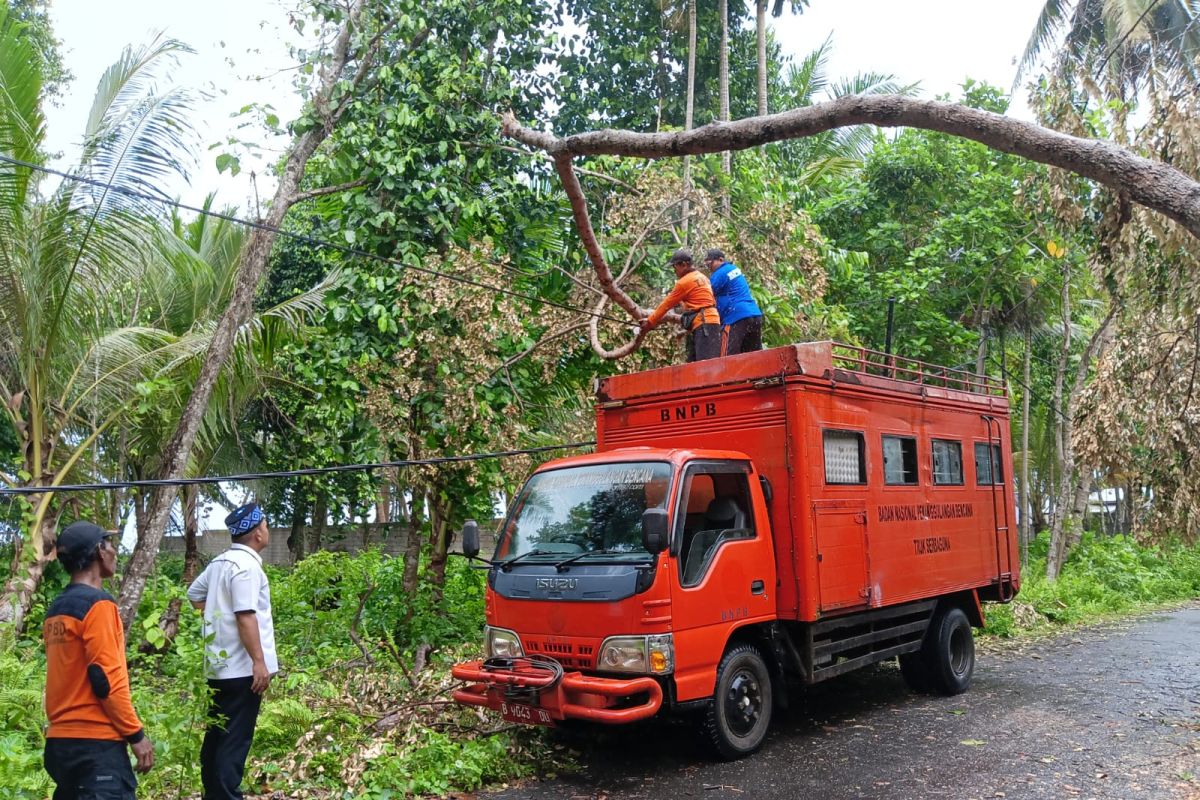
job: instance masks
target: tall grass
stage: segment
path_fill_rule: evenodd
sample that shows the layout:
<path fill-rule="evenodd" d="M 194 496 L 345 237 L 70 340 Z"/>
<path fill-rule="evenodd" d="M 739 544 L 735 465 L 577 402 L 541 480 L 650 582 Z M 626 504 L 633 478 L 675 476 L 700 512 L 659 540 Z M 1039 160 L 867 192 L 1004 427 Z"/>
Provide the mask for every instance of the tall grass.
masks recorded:
<path fill-rule="evenodd" d="M 1043 535 L 1031 543 L 1029 561 L 1022 565 L 1022 585 L 1016 600 L 1008 606 L 992 606 L 987 609 L 987 633 L 1008 638 L 1023 633 L 1052 631 L 1057 627 L 1096 620 L 1200 597 L 1200 546 L 1169 543 L 1159 546 L 1142 545 L 1127 536 L 1101 537 L 1085 534 L 1079 546 L 1070 553 L 1058 580 L 1052 583 L 1044 579 L 1048 539 Z"/>

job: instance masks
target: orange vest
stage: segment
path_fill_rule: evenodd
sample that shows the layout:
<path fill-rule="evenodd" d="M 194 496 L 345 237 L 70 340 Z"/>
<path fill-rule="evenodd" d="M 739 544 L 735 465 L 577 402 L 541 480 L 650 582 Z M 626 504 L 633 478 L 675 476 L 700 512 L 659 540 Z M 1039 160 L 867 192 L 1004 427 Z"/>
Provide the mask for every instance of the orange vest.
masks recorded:
<path fill-rule="evenodd" d="M 84 584 L 72 583 L 55 598 L 47 612 L 43 632 L 47 663 L 45 708 L 50 724 L 46 738 L 117 740 L 138 741 L 143 737 L 143 727 L 132 705 L 125 653 L 125 639 L 116 604 L 108 593 Z"/>
<path fill-rule="evenodd" d="M 716 308 L 716 302 L 708 278 L 698 270 L 693 270 L 677 280 L 672 290 L 649 317 L 650 327 L 656 326 L 674 306 L 682 302 L 685 311 L 694 311 L 704 309 L 695 319 L 690 330 L 694 331 L 704 324 L 720 324 L 720 318 Z"/>

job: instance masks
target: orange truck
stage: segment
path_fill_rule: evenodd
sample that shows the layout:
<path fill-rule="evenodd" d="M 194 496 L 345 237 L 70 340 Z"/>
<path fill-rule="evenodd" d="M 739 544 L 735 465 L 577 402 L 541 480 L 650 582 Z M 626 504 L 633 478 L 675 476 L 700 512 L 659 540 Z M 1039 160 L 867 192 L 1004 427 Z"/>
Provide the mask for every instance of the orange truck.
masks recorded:
<path fill-rule="evenodd" d="M 458 703 L 491 708 L 508 720 L 550 726 L 567 719 L 619 725 L 665 713 L 695 712 L 715 753 L 728 760 L 748 755 L 762 745 L 775 707 L 786 705 L 793 689 L 897 656 L 904 679 L 913 689 L 954 695 L 969 688 L 975 661 L 972 628 L 984 625 L 983 602 L 1009 602 L 1020 587 L 1015 533 L 1008 401 L 1002 383 L 991 378 L 829 342 L 815 342 L 603 379 L 597 384 L 597 452 L 548 462 L 533 474 L 513 502 L 490 559 L 479 559 L 478 527 L 471 521 L 463 528 L 463 554 L 487 562 L 485 658 L 453 666 Z"/>

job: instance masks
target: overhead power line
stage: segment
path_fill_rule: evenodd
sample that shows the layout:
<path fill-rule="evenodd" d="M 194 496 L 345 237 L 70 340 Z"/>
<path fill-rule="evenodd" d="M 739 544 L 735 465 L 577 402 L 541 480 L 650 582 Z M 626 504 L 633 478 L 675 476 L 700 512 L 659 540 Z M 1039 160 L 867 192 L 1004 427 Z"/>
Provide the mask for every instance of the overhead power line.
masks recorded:
<path fill-rule="evenodd" d="M 1 162 L 103 189 L 107 191 L 222 220 L 250 228 L 274 233 L 316 247 L 334 250 L 345 254 L 389 264 L 402 269 L 408 269 L 492 292 L 547 305 L 602 320 L 629 325 L 633 323 L 631 319 L 614 317 L 539 297 L 492 285 L 456 274 L 444 272 L 427 267 L 412 265 L 397 259 L 276 227 L 258 221 L 246 219 L 200 207 L 190 205 L 168 198 L 112 185 L 100 180 L 58 170 L 0 154 Z M 490 262 L 505 268 L 499 262 Z"/>
<path fill-rule="evenodd" d="M 157 479 L 33 487 L 0 487 L 0 495 L 28 495 L 59 492 L 102 491 L 108 490 L 216 484 L 230 482 L 245 482 L 254 480 L 277 479 L 336 473 L 473 462 L 587 447 L 595 444 L 594 440 L 523 449 L 411 460 L 402 460 L 331 466 L 284 471 L 247 473 L 233 475 L 172 479 Z"/>

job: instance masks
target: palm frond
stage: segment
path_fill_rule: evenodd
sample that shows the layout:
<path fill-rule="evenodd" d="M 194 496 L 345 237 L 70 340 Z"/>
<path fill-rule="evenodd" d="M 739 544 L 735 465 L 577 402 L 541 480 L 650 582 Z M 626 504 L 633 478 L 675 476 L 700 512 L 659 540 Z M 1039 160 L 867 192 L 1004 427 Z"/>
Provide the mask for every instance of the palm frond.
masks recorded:
<path fill-rule="evenodd" d="M 1011 91 L 1016 91 L 1022 78 L 1028 69 L 1034 65 L 1045 50 L 1054 43 L 1061 33 L 1073 11 L 1073 7 L 1081 0 L 1047 0 L 1040 12 L 1032 33 L 1018 64 Z"/>
<path fill-rule="evenodd" d="M 41 108 L 42 77 L 37 54 L 22 25 L 8 14 L 7 6 L 0 6 L 0 153 L 28 162 L 38 162 L 45 133 L 45 120 Z M 0 225 L 8 214 L 14 213 L 25 201 L 31 179 L 31 170 L 3 163 L 0 167 Z"/>
<path fill-rule="evenodd" d="M 814 102 L 814 98 L 824 92 L 828 82 L 826 73 L 832 50 L 832 32 L 821 44 L 802 59 L 800 63 L 789 66 L 786 85 L 787 103 L 790 107 L 798 107 L 810 105 Z"/>
<path fill-rule="evenodd" d="M 192 107 L 192 94 L 177 88 L 159 92 L 158 82 L 181 54 L 194 52 L 180 41 L 160 37 L 146 47 L 127 47 L 119 60 L 107 70 L 99 83 L 86 128 L 81 166 L 91 177 L 121 189 L 165 197 L 161 188 L 168 177 L 187 174 L 193 134 L 186 118 Z M 93 187 L 86 187 L 86 193 L 96 202 L 120 204 L 151 213 L 159 211 L 141 201 Z"/>

